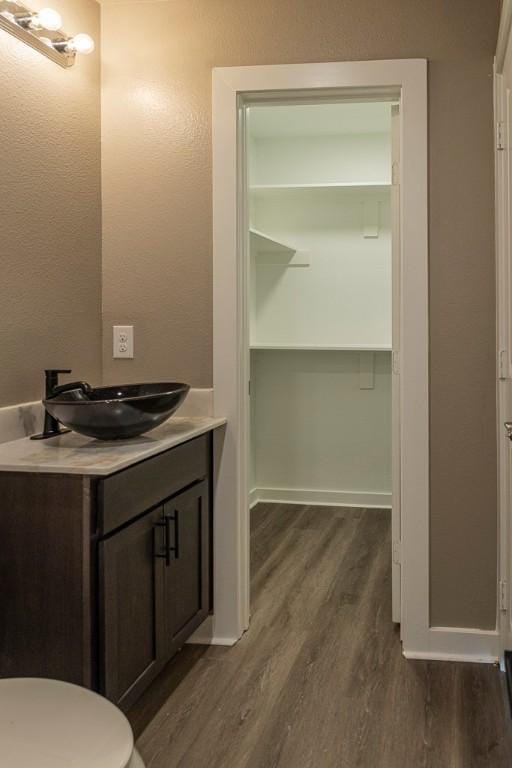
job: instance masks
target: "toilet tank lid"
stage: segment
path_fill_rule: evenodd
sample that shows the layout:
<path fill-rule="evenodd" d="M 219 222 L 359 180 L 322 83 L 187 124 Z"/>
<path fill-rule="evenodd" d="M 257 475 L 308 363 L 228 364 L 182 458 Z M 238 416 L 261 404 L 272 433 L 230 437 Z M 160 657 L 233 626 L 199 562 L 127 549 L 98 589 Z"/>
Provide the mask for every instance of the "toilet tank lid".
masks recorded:
<path fill-rule="evenodd" d="M 0 764 L 18 768 L 126 768 L 131 758 L 134 746 L 132 731 L 127 719 L 113 704 L 97 694 L 84 688 L 66 682 L 37 678 L 11 678 L 0 680 Z"/>

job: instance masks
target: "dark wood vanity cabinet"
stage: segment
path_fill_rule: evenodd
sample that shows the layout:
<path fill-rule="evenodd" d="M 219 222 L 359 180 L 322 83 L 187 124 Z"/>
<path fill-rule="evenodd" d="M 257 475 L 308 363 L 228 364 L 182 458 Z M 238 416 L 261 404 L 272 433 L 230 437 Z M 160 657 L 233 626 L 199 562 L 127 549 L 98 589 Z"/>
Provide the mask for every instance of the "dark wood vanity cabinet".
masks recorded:
<path fill-rule="evenodd" d="M 135 700 L 208 615 L 210 609 L 211 547 L 211 432 L 104 478 L 70 475 L 0 473 L 0 655 L 0 676 L 44 676 L 67 680 L 96 689 L 124 709 L 128 709 Z"/>
<path fill-rule="evenodd" d="M 99 585 L 100 689 L 109 698 L 121 706 L 129 706 L 208 614 L 209 522 L 208 483 L 203 481 L 178 494 L 99 543 Z"/>
<path fill-rule="evenodd" d="M 162 510 L 158 508 L 149 512 L 114 535 L 99 544 L 99 632 L 100 691 L 120 705 L 125 697 L 134 696 L 150 682 L 159 671 L 165 658 L 165 639 L 163 590 L 164 574 L 161 561 L 156 559 L 156 533 L 162 517 Z"/>
<path fill-rule="evenodd" d="M 171 550 L 170 560 L 164 570 L 164 602 L 166 635 L 168 644 L 167 655 L 173 655 L 197 625 L 205 619 L 208 613 L 209 589 L 208 579 L 201 576 L 208 571 L 209 551 L 209 517 L 208 488 L 206 483 L 200 483 L 167 502 L 163 509 L 165 523 L 168 527 Z"/>

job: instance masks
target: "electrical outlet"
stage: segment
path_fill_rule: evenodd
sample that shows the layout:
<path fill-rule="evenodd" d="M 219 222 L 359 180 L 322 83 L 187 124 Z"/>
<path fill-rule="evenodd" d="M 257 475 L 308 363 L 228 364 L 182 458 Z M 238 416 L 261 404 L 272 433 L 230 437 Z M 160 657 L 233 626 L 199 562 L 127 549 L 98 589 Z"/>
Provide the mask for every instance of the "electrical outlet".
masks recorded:
<path fill-rule="evenodd" d="M 113 326 L 113 358 L 134 358 L 134 331 L 133 326 Z"/>

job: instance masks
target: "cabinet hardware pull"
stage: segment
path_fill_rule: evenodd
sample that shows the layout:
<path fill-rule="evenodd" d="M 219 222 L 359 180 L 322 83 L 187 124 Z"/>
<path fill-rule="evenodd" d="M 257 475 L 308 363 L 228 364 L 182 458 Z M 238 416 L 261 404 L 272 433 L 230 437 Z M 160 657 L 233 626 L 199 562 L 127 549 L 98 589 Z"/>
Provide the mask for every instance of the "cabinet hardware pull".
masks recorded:
<path fill-rule="evenodd" d="M 164 520 L 153 523 L 156 528 L 163 527 L 165 531 L 164 546 L 164 552 L 154 555 L 158 558 L 165 558 L 166 566 L 169 566 L 171 562 L 171 554 L 174 554 L 175 559 L 179 559 L 179 512 L 176 508 L 173 514 L 166 514 Z M 171 533 L 170 526 L 172 521 L 174 524 L 174 546 L 171 546 Z"/>
<path fill-rule="evenodd" d="M 175 555 L 175 559 L 179 559 L 179 512 L 176 508 L 173 514 L 166 515 L 166 522 L 168 526 L 167 539 L 169 546 L 169 556 L 171 552 Z M 174 524 L 174 546 L 170 546 L 171 537 L 170 532 L 170 524 L 171 520 Z"/>
<path fill-rule="evenodd" d="M 179 560 L 179 512 L 176 508 L 174 515 L 175 531 L 175 544 L 174 548 L 175 558 Z"/>
<path fill-rule="evenodd" d="M 164 553 L 157 553 L 155 556 L 158 558 L 165 558 L 166 566 L 170 566 L 170 545 L 169 547 L 170 540 L 169 519 L 167 516 L 164 521 L 159 521 L 154 524 L 155 528 L 163 527 L 165 531 L 164 540 Z"/>

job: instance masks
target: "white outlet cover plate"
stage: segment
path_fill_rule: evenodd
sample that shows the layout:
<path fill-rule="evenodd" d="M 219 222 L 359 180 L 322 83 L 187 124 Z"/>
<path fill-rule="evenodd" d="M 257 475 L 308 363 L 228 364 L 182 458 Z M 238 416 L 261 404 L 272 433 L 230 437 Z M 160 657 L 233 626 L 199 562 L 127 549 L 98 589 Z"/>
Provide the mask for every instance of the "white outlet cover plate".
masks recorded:
<path fill-rule="evenodd" d="M 133 326 L 125 326 L 117 325 L 113 327 L 113 358 L 130 359 L 134 358 L 134 331 Z"/>

